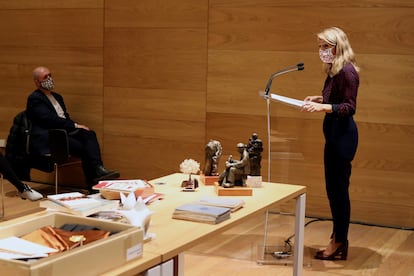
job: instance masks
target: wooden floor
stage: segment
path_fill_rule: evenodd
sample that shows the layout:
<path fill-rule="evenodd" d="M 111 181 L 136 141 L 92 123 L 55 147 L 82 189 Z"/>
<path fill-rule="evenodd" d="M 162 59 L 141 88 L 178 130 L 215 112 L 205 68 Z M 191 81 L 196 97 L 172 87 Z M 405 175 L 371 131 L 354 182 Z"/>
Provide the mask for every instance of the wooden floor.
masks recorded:
<path fill-rule="evenodd" d="M 323 248 L 328 242 L 331 229 L 331 221 L 324 221 L 307 219 L 308 224 L 305 229 L 305 242 L 303 275 L 376 275 L 380 276 L 397 275 L 407 275 L 414 276 L 414 231 L 395 229 L 354 224 L 350 225 L 349 240 L 350 245 L 347 261 L 320 261 L 312 258 L 316 251 Z M 185 276 L 194 276 L 198 275 L 211 276 L 242 276 L 259 275 L 263 276 L 272 275 L 292 275 L 292 270 L 291 260 L 285 261 L 276 260 L 271 254 L 263 254 L 264 216 L 255 218 L 233 228 L 185 252 Z M 271 215 L 268 241 L 266 248 L 269 253 L 283 249 L 284 241 L 294 233 L 294 216 L 276 215 Z M 263 260 L 271 264 L 260 264 Z"/>
<path fill-rule="evenodd" d="M 284 215 L 276 214 L 270 215 L 267 247 L 263 248 L 264 214 L 238 225 L 203 243 L 196 246 L 185 252 L 184 257 L 185 262 L 184 266 L 185 276 L 243 276 L 292 275 L 291 259 L 279 261 L 269 253 L 283 249 L 285 242 L 294 232 L 294 217 L 290 215 Z M 349 248 L 348 261 L 322 261 L 311 258 L 315 252 L 327 244 L 331 229 L 331 222 L 306 218 L 308 224 L 305 229 L 305 242 L 303 275 L 374 275 L 379 276 L 400 275 L 414 276 L 414 231 L 372 226 L 357 224 L 351 224 L 349 234 Z M 38 202 L 31 202 L 27 200 L 21 200 L 13 186 L 4 180 L 5 200 L 5 217 L 1 220 L 8 220 L 14 217 L 38 210 Z M 34 184 L 32 186 L 42 193 L 49 194 L 53 193 L 53 186 Z M 294 237 L 290 241 L 294 244 Z"/>

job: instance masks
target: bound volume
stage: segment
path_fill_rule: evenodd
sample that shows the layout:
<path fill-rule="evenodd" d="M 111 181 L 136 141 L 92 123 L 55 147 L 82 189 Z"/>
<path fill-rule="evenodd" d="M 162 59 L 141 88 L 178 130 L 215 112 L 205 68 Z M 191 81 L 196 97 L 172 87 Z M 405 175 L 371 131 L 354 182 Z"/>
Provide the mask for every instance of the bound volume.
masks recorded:
<path fill-rule="evenodd" d="M 52 195 L 48 195 L 47 198 L 52 201 L 61 205 L 68 208 L 75 208 L 90 207 L 90 208 L 98 206 L 101 204 L 98 200 L 94 198 L 88 197 L 84 194 L 77 192 L 71 192 L 67 193 L 64 193 Z"/>
<path fill-rule="evenodd" d="M 132 179 L 130 180 L 107 180 L 99 181 L 99 183 L 93 186 L 93 189 L 99 190 L 103 198 L 110 199 L 120 199 L 120 193 L 128 194 L 133 192 L 137 198 L 140 196 L 143 198 L 154 194 L 154 187 L 148 182 L 144 180 L 136 179 Z"/>
<path fill-rule="evenodd" d="M 171 218 L 178 219 L 205 223 L 212 224 L 216 224 L 221 222 L 230 218 L 231 209 L 230 208 L 211 206 L 200 204 L 193 204 L 185 204 L 180 206 L 175 209 Z"/>
<path fill-rule="evenodd" d="M 92 195 L 87 197 L 83 193 L 74 192 L 72 193 L 66 193 L 54 195 L 49 195 L 48 200 L 44 200 L 40 201 L 40 207 L 46 208 L 76 215 L 83 216 L 87 216 L 101 211 L 116 210 L 119 208 L 119 200 L 108 200 L 101 198 L 99 194 Z"/>
<path fill-rule="evenodd" d="M 201 198 L 197 201 L 193 203 L 199 204 L 213 206 L 230 208 L 232 212 L 236 211 L 243 207 L 245 203 L 242 199 L 234 198 L 212 197 L 214 196 L 206 196 Z"/>

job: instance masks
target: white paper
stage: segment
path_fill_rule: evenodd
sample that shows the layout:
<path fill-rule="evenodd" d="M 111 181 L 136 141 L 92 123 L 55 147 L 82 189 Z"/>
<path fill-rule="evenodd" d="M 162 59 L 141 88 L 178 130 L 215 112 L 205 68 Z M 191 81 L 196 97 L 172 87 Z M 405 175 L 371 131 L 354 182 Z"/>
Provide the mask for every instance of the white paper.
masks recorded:
<path fill-rule="evenodd" d="M 268 94 L 268 96 L 265 96 L 264 93 L 261 93 L 264 98 L 268 97 L 272 100 L 281 102 L 287 104 L 291 106 L 297 107 L 299 108 L 303 106 L 304 102 L 303 100 L 299 100 L 292 98 L 272 93 Z"/>
<path fill-rule="evenodd" d="M 128 261 L 137 257 L 141 256 L 143 251 L 143 244 L 141 243 L 139 243 L 127 249 L 126 254 L 126 261 Z"/>
<path fill-rule="evenodd" d="M 7 237 L 9 238 L 0 239 L 0 259 L 19 259 L 30 258 L 47 257 L 48 253 L 57 252 L 57 250 L 53 248 L 48 247 L 38 244 L 16 237 Z"/>

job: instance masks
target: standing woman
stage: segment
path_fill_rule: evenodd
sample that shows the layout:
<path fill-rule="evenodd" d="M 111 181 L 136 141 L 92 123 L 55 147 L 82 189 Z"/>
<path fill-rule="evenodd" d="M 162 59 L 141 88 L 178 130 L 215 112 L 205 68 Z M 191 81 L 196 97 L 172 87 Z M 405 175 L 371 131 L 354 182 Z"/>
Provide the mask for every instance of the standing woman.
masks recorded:
<path fill-rule="evenodd" d="M 327 75 L 322 92 L 322 96 L 307 96 L 301 110 L 309 112 L 325 112 L 323 131 L 325 139 L 324 160 L 326 192 L 328 197 L 333 221 L 333 228 L 330 241 L 326 249 L 317 252 L 315 258 L 325 260 L 333 260 L 339 258 L 346 261 L 348 250 L 348 232 L 350 220 L 350 210 L 349 187 L 352 166 L 351 162 L 355 155 L 358 142 L 358 132 L 353 117 L 356 111 L 356 101 L 359 84 L 359 76 L 354 54 L 346 34 L 339 28 L 333 27 L 324 30 L 317 35 L 320 59 L 323 63 L 323 67 Z"/>

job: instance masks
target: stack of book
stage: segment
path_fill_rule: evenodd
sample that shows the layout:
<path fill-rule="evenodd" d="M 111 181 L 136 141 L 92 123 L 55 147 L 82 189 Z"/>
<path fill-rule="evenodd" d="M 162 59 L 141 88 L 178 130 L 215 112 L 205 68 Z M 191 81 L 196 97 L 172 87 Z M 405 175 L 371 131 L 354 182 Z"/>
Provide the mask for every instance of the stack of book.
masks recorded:
<path fill-rule="evenodd" d="M 185 204 L 180 206 L 175 209 L 171 218 L 178 219 L 205 223 L 212 224 L 216 224 L 221 222 L 230 218 L 231 208 L 212 206 L 201 204 L 194 203 Z"/>
<path fill-rule="evenodd" d="M 245 203 L 242 199 L 236 198 L 230 198 L 214 196 L 206 196 L 199 199 L 199 200 L 194 203 L 199 204 L 200 204 L 212 206 L 230 208 L 232 212 L 236 211 L 243 207 Z"/>
<path fill-rule="evenodd" d="M 90 196 L 86 196 L 85 194 L 78 192 L 70 192 L 68 193 L 64 193 L 53 195 L 48 195 L 46 200 L 40 201 L 40 207 L 42 207 L 54 210 L 77 215 L 84 216 L 88 216 L 97 212 L 102 211 L 114 210 L 119 209 L 119 200 L 109 200 L 101 198 L 100 194 L 95 194 Z"/>

